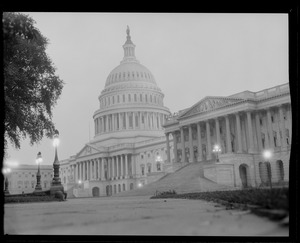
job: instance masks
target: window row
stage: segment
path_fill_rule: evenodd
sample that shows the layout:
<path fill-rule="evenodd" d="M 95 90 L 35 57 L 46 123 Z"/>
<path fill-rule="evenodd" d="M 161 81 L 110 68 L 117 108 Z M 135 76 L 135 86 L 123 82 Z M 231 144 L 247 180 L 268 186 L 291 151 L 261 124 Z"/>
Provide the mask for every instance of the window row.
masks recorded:
<path fill-rule="evenodd" d="M 140 78 L 148 80 L 152 78 L 152 75 L 149 73 L 144 72 L 130 71 L 132 72 L 128 71 L 126 72 L 122 72 L 111 74 L 108 76 L 108 80 L 111 82 L 117 81 L 121 81 L 125 79 L 129 79 L 133 78 L 133 79 L 137 78 L 138 79 Z"/>
<path fill-rule="evenodd" d="M 143 102 L 156 104 L 161 105 L 163 105 L 162 98 L 160 95 L 142 94 L 123 94 L 121 95 L 117 95 L 109 97 L 102 98 L 100 102 L 100 106 L 101 108 L 116 104 L 120 103 L 129 102 Z"/>

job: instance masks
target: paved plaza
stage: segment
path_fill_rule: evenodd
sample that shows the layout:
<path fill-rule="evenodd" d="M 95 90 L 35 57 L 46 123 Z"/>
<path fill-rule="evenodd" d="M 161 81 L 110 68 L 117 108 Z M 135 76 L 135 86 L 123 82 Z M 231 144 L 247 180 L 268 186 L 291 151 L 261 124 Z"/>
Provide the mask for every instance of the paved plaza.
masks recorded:
<path fill-rule="evenodd" d="M 121 197 L 85 198 L 69 199 L 63 202 L 50 202 L 14 204 L 6 204 L 4 210 L 4 234 L 63 235 L 180 235 L 185 236 L 189 235 L 208 236 L 289 236 L 288 227 L 282 227 L 277 222 L 273 222 L 263 217 L 259 217 L 246 211 L 236 210 L 228 210 L 223 206 L 210 202 L 199 200 L 177 199 L 149 199 L 149 196 L 138 196 L 134 197 Z"/>

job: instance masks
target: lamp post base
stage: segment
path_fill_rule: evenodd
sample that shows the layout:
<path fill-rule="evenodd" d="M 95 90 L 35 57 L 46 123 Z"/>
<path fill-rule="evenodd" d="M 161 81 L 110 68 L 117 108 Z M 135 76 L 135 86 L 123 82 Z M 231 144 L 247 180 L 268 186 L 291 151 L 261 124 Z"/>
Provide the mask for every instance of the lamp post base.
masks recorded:
<path fill-rule="evenodd" d="M 32 192 L 34 193 L 38 193 L 42 192 L 42 188 L 40 187 L 36 187 L 34 191 Z"/>
<path fill-rule="evenodd" d="M 64 192 L 64 189 L 62 185 L 61 184 L 59 185 L 51 185 L 50 190 L 50 195 L 56 195 L 54 194 L 58 191 Z"/>

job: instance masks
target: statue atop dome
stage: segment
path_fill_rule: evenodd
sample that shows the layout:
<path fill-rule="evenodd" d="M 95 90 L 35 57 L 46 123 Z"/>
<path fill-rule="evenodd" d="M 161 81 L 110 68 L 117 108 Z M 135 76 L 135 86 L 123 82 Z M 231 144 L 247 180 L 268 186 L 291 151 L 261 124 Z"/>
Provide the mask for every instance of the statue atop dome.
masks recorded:
<path fill-rule="evenodd" d="M 130 30 L 128 24 L 127 27 L 127 31 L 126 29 L 127 36 L 130 36 Z"/>

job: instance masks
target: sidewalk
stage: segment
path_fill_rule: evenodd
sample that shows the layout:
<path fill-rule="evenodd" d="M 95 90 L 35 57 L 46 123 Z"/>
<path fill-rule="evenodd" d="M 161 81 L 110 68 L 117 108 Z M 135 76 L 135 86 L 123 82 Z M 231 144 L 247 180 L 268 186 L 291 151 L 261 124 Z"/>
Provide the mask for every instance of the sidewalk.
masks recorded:
<path fill-rule="evenodd" d="M 4 234 L 40 234 L 49 235 L 53 234 L 58 235 L 187 235 L 210 236 L 288 236 L 288 227 L 283 227 L 268 219 L 251 214 L 247 211 L 233 210 L 226 210 L 224 207 L 214 203 L 199 200 L 177 199 L 151 199 L 147 196 L 138 196 L 134 197 L 114 197 L 92 198 L 70 199 L 64 202 L 60 202 L 15 204 L 6 204 L 4 207 Z"/>

